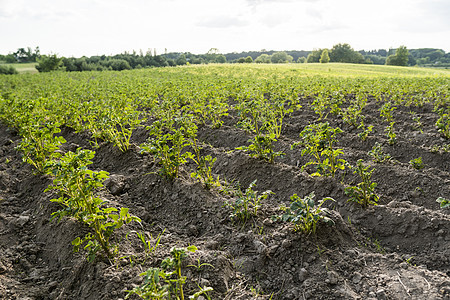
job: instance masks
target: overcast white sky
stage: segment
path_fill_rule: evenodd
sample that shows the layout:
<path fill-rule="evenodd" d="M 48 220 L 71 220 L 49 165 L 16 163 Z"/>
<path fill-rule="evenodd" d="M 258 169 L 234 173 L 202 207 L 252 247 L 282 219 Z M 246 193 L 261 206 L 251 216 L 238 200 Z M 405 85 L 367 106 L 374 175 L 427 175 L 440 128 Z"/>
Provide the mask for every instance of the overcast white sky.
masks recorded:
<path fill-rule="evenodd" d="M 55 53 L 62 56 L 90 56 L 100 54 L 114 54 L 141 49 L 145 52 L 150 48 L 155 48 L 160 55 L 166 47 L 169 52 L 190 52 L 198 54 L 205 53 L 211 48 L 217 48 L 223 53 L 266 49 L 271 50 L 311 50 L 315 48 L 329 48 L 338 43 L 348 43 L 356 50 L 387 49 L 404 45 L 410 48 L 439 48 L 450 52 L 450 0 L 379 0 L 375 1 L 351 0 L 154 0 L 0 0 L 0 53 L 5 54 L 16 51 L 20 47 L 40 47 L 42 54 Z"/>

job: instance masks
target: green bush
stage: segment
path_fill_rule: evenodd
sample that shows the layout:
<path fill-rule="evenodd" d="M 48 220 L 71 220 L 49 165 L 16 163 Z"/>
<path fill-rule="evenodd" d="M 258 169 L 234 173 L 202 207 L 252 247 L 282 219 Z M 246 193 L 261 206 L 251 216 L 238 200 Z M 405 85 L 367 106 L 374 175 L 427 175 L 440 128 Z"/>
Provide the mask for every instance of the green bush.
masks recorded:
<path fill-rule="evenodd" d="M 54 54 L 52 55 L 43 55 L 39 58 L 37 60 L 38 64 L 35 68 L 40 72 L 48 72 L 57 70 L 61 68 L 63 64 L 63 59 L 56 56 L 58 55 Z"/>
<path fill-rule="evenodd" d="M 18 74 L 18 71 L 13 67 L 11 66 L 7 67 L 9 66 L 4 66 L 0 65 L 0 74 L 4 74 L 9 75 Z"/>

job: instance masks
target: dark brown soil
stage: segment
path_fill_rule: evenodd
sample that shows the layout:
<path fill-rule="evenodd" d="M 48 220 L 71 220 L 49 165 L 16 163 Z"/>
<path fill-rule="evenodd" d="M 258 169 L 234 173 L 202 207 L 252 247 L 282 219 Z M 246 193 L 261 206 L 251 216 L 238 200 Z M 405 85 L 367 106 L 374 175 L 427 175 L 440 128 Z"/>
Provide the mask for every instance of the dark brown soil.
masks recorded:
<path fill-rule="evenodd" d="M 436 201 L 438 197 L 450 198 L 450 152 L 432 153 L 431 146 L 448 144 L 433 127 L 437 117 L 427 107 L 415 109 L 424 124 L 421 132 L 415 129 L 408 110 L 397 109 L 395 117 L 398 140 L 394 146 L 387 144 L 384 132 L 385 124 L 378 116 L 379 103 L 367 104 L 364 113 L 374 126 L 374 131 L 365 142 L 358 137 L 359 130 L 351 128 L 338 120 L 330 120 L 331 126 L 339 126 L 345 131 L 338 138 L 346 160 L 352 164 L 361 158 L 377 169 L 371 179 L 378 183 L 379 205 L 364 209 L 348 201 L 343 189 L 359 179 L 349 171 L 334 178 L 312 177 L 299 169 L 307 160 L 298 149 L 291 150 L 289 145 L 298 140 L 298 133 L 317 116 L 306 108 L 285 119 L 282 138 L 276 144 L 277 150 L 286 153 L 273 164 L 250 158 L 241 151 L 230 151 L 245 144 L 251 136 L 235 127 L 236 120 L 232 114 L 226 118 L 225 125 L 218 129 L 199 128 L 199 139 L 207 145 L 204 152 L 217 158 L 213 172 L 229 182 L 239 182 L 244 189 L 255 179 L 257 191 L 273 190 L 274 194 L 264 201 L 258 215 L 243 225 L 230 220 L 231 209 L 225 206 L 227 197 L 215 190 L 209 191 L 189 177 L 194 165 L 184 166 L 180 177 L 171 183 L 157 174 L 158 166 L 149 156 L 139 154 L 138 145 L 146 140 L 147 132 L 141 127 L 133 135 L 134 146 L 124 154 L 110 144 L 102 143 L 97 150 L 92 169 L 109 171 L 110 175 L 100 196 L 115 205 L 129 207 L 131 213 L 142 219 L 142 224 L 131 224 L 117 232 L 116 240 L 120 240 L 120 258 L 112 265 L 105 261 L 87 262 L 83 253 L 73 253 L 71 241 L 88 230 L 73 220 L 51 221 L 51 214 L 60 207 L 49 201 L 56 195 L 44 191 L 52 181 L 49 177 L 35 175 L 32 167 L 22 162 L 20 154 L 15 149 L 21 138 L 12 130 L 0 124 L 0 299 L 124 299 L 127 291 L 140 284 L 143 279 L 137 275 L 150 267 L 158 267 L 173 246 L 195 245 L 200 249 L 188 258 L 183 270 L 188 279 L 186 291 L 194 291 L 198 285 L 213 287 L 212 299 L 450 299 L 450 211 L 441 209 Z M 270 218 L 279 213 L 279 205 L 289 203 L 289 197 L 295 193 L 303 197 L 314 191 L 317 199 L 332 197 L 336 201 L 328 203 L 335 226 L 320 223 L 316 235 L 307 235 L 293 231 L 290 225 Z M 88 134 L 76 134 L 69 128 L 63 128 L 62 133 L 67 141 L 62 147 L 62 152 L 79 148 L 91 148 Z M 144 231 L 154 239 L 163 232 L 160 245 L 155 252 L 146 257 L 142 247 L 133 231 Z M 375 163 L 367 153 L 376 142 L 382 143 L 385 151 L 393 157 L 391 162 Z M 411 167 L 408 161 L 421 156 L 426 167 L 419 171 Z M 208 264 L 200 268 L 187 267 L 198 262 Z"/>

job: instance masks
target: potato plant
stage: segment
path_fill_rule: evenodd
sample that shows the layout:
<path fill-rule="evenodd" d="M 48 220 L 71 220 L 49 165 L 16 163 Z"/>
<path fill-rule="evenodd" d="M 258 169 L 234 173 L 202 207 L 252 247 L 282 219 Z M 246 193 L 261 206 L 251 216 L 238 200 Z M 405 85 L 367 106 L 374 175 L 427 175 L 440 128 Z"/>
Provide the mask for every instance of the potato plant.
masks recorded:
<path fill-rule="evenodd" d="M 373 161 L 377 163 L 381 163 L 386 161 L 390 161 L 392 158 L 390 154 L 384 152 L 383 148 L 381 144 L 377 142 L 375 142 L 375 144 L 372 148 L 368 153 L 369 156 L 371 156 Z"/>
<path fill-rule="evenodd" d="M 388 138 L 388 142 L 390 145 L 394 145 L 396 143 L 397 139 L 397 135 L 394 130 L 394 126 L 395 122 L 393 121 L 394 122 L 390 122 L 390 123 L 385 129 L 386 137 Z"/>
<path fill-rule="evenodd" d="M 143 284 L 134 288 L 133 290 L 128 290 L 128 295 L 124 298 L 126 299 L 135 294 L 145 300 L 156 299 L 175 299 L 184 300 L 185 298 L 184 286 L 188 277 L 182 275 L 182 262 L 188 257 L 188 253 L 197 251 L 197 247 L 193 246 L 190 246 L 186 248 L 179 248 L 173 247 L 170 251 L 171 257 L 168 257 L 162 261 L 161 268 L 151 268 L 139 275 L 144 277 Z M 213 290 L 211 287 L 200 287 L 200 290 L 189 296 L 189 299 L 197 299 L 202 295 L 206 295 L 208 298 L 207 293 Z"/>
<path fill-rule="evenodd" d="M 447 139 L 450 139 L 450 113 L 444 113 L 444 111 L 442 108 L 439 112 L 439 118 L 436 122 L 435 124 L 442 136 L 443 136 Z"/>
<path fill-rule="evenodd" d="M 186 152 L 189 158 L 197 164 L 197 170 L 191 173 L 191 177 L 197 179 L 204 184 L 206 189 L 210 189 L 213 187 L 220 187 L 221 185 L 218 177 L 215 178 L 212 173 L 212 169 L 215 162 L 217 158 L 213 158 L 210 154 L 205 156 L 201 154 L 201 148 L 197 139 L 195 135 L 191 135 L 191 146 L 194 152 Z M 195 124 L 191 124 L 191 130 L 195 130 L 193 129 L 196 128 Z"/>
<path fill-rule="evenodd" d="M 445 209 L 450 208 L 450 200 L 447 199 L 442 197 L 438 197 L 436 200 L 436 203 L 437 201 L 440 205 L 440 208 L 444 208 Z"/>
<path fill-rule="evenodd" d="M 290 197 L 291 202 L 289 207 L 281 206 L 280 209 L 284 212 L 282 215 L 273 217 L 276 221 L 278 219 L 287 222 L 294 224 L 294 231 L 301 231 L 308 234 L 312 233 L 316 234 L 317 225 L 321 220 L 327 223 L 335 224 L 327 215 L 328 211 L 327 208 L 322 208 L 322 205 L 327 201 L 336 201 L 329 197 L 324 198 L 316 203 L 315 199 L 315 193 L 313 192 L 302 199 L 302 198 L 295 194 Z"/>
<path fill-rule="evenodd" d="M 57 151 L 60 145 L 67 141 L 61 136 L 55 135 L 61 131 L 58 123 L 49 122 L 41 125 L 39 124 L 33 124 L 22 127 L 22 131 L 23 137 L 17 149 L 22 152 L 24 161 L 34 166 L 39 173 L 43 174 L 45 171 L 45 167 L 48 161 L 58 158 L 61 154 Z"/>
<path fill-rule="evenodd" d="M 345 193 L 351 197 L 348 201 L 356 202 L 357 203 L 364 207 L 368 207 L 370 205 L 377 205 L 379 200 L 379 196 L 375 193 L 375 189 L 378 183 L 371 182 L 371 177 L 375 169 L 369 169 L 369 166 L 364 166 L 363 161 L 360 159 L 355 167 L 352 167 L 353 173 L 359 175 L 362 181 L 356 185 L 345 188 Z"/>
<path fill-rule="evenodd" d="M 153 155 L 161 166 L 161 174 L 167 179 L 172 180 L 178 177 L 179 173 L 180 167 L 185 164 L 190 156 L 191 155 L 183 150 L 192 144 L 191 142 L 196 133 L 190 125 L 192 124 L 189 120 L 183 117 L 182 117 L 170 120 L 161 120 L 155 121 L 152 125 L 148 127 L 150 136 L 146 143 L 140 144 L 141 152 L 145 153 L 149 153 Z"/>
<path fill-rule="evenodd" d="M 255 179 L 247 188 L 244 192 L 239 186 L 237 188 L 232 190 L 233 199 L 227 201 L 226 205 L 233 210 L 230 216 L 232 220 L 238 221 L 244 223 L 252 217 L 257 215 L 258 210 L 261 206 L 261 201 L 267 198 L 270 194 L 274 194 L 271 190 L 267 190 L 258 195 L 258 191 L 252 190 L 256 185 L 256 181 Z"/>
<path fill-rule="evenodd" d="M 334 177 L 337 170 L 344 170 L 347 164 L 345 160 L 337 157 L 343 154 L 343 149 L 334 149 L 334 144 L 337 142 L 336 135 L 343 132 L 340 128 L 334 128 L 330 127 L 328 122 L 325 123 L 311 124 L 305 127 L 303 131 L 299 135 L 302 140 L 293 144 L 291 147 L 292 149 L 299 146 L 303 148 L 301 152 L 301 156 L 308 155 L 313 158 L 309 162 L 302 166 L 301 170 L 304 170 L 311 165 L 316 167 L 316 171 L 310 175 L 315 176 L 329 176 Z"/>
<path fill-rule="evenodd" d="M 117 254 L 117 248 L 111 242 L 111 238 L 115 229 L 119 229 L 125 224 L 135 221 L 140 222 L 140 219 L 129 214 L 129 209 L 122 207 L 120 211 L 116 208 L 107 206 L 107 202 L 103 200 L 95 195 L 96 190 L 102 187 L 104 180 L 108 178 L 108 173 L 104 171 L 92 171 L 86 167 L 93 162 L 91 160 L 94 156 L 94 152 L 89 150 L 83 150 L 79 148 L 76 152 L 68 152 L 58 160 L 50 161 L 47 165 L 47 173 L 54 176 L 53 183 L 45 191 L 56 190 L 61 197 L 51 200 L 61 205 L 62 209 L 52 214 L 54 218 L 74 217 L 79 221 L 91 228 L 92 232 L 87 233 L 84 237 L 78 237 L 71 242 L 76 252 L 82 247 L 88 252 L 87 257 L 88 261 L 93 261 L 96 257 L 99 251 L 102 250 L 107 258 L 111 259 Z"/>
<path fill-rule="evenodd" d="M 269 113 L 271 107 L 263 100 L 260 101 L 253 100 L 241 103 L 240 108 L 240 114 L 243 119 L 238 125 L 256 134 L 255 137 L 247 141 L 251 144 L 248 146 L 242 146 L 235 149 L 242 150 L 245 152 L 250 152 L 250 156 L 268 161 L 269 163 L 273 163 L 275 158 L 276 157 L 284 155 L 284 153 L 274 151 L 273 143 L 277 141 L 277 134 L 281 133 L 282 120 L 284 117 L 284 109 L 280 109 L 280 113 L 275 112 Z"/>
<path fill-rule="evenodd" d="M 425 166 L 422 160 L 422 157 L 419 157 L 415 159 L 411 159 L 409 162 L 410 166 L 414 168 L 415 169 L 419 170 L 424 168 Z"/>

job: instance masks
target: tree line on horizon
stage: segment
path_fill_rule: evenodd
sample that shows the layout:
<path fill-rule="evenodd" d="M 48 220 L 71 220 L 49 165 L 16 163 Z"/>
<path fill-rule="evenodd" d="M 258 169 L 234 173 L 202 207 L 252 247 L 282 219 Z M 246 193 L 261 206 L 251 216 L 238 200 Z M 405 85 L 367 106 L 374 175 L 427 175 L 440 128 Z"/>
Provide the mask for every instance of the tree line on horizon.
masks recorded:
<path fill-rule="evenodd" d="M 420 66 L 450 68 L 450 54 L 440 49 L 431 48 L 409 49 L 404 46 L 394 49 L 387 50 L 383 49 L 366 51 L 355 51 L 348 43 L 335 44 L 331 49 L 315 49 L 311 51 L 283 51 L 265 50 L 223 54 L 216 48 L 212 48 L 205 54 L 193 54 L 189 52 L 174 52 L 157 55 L 155 51 L 148 50 L 145 54 L 141 51 L 125 52 L 121 54 L 108 56 L 104 55 L 78 58 L 72 57 L 60 57 L 55 54 L 47 55 L 41 55 L 39 48 L 20 48 L 15 52 L 0 56 L 0 63 L 24 63 L 37 62 L 36 69 L 41 72 L 61 69 L 67 71 L 92 71 L 113 70 L 117 71 L 153 67 L 164 67 L 191 64 L 230 63 L 326 63 L 330 62 L 408 66 Z M 5 67 L 0 64 L 0 74 L 14 74 L 18 72 L 12 67 Z"/>

